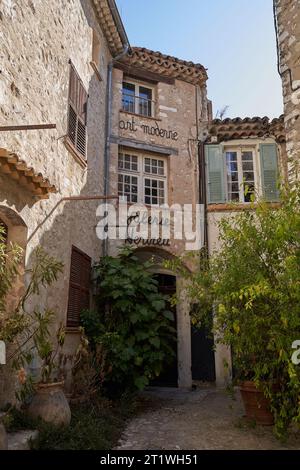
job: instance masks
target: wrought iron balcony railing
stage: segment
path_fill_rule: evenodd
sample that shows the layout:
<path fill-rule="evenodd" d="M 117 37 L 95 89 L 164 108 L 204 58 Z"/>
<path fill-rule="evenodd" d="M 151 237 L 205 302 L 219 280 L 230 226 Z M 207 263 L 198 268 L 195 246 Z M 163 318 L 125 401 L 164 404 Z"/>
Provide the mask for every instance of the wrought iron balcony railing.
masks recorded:
<path fill-rule="evenodd" d="M 155 101 L 130 94 L 128 94 L 123 92 L 122 99 L 122 107 L 123 111 L 129 112 L 149 117 L 154 117 Z"/>

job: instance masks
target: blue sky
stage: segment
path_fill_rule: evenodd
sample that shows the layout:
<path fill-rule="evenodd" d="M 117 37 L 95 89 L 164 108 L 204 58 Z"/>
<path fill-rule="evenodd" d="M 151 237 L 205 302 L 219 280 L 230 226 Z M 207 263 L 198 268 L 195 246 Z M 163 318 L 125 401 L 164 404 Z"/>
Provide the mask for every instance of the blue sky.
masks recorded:
<path fill-rule="evenodd" d="M 202 63 L 208 70 L 208 97 L 213 100 L 214 114 L 225 105 L 229 106 L 226 117 L 264 116 L 275 117 L 280 115 L 283 111 L 281 83 L 277 70 L 276 47 L 273 21 L 272 0 L 117 0 L 118 5 L 131 45 L 145 47 L 184 59 Z"/>

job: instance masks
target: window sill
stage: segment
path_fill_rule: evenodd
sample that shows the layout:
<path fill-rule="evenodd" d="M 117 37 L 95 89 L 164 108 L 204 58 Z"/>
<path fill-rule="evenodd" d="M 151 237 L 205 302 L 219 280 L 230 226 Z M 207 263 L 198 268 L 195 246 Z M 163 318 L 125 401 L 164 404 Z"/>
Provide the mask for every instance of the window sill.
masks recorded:
<path fill-rule="evenodd" d="M 90 64 L 94 71 L 99 81 L 102 82 L 103 80 L 102 76 L 101 75 L 98 67 L 95 61 L 91 61 Z"/>
<path fill-rule="evenodd" d="M 69 137 L 66 136 L 63 141 L 65 146 L 67 149 L 72 155 L 77 162 L 82 168 L 86 168 L 87 166 L 87 161 L 85 160 L 84 159 L 75 148 Z"/>
<path fill-rule="evenodd" d="M 161 120 L 163 119 L 150 116 L 147 116 L 140 114 L 129 112 L 122 109 L 120 109 L 120 113 L 125 114 L 127 114 L 131 116 L 135 116 L 139 118 L 143 118 L 148 119 L 154 121 L 163 121 Z"/>
<path fill-rule="evenodd" d="M 216 204 L 209 204 L 207 210 L 207 212 L 236 212 L 246 210 L 254 210 L 258 207 L 258 203 L 235 203 L 237 204 L 231 203 L 220 203 Z M 282 205 L 281 204 L 280 202 L 271 202 L 267 205 L 272 208 L 278 208 Z"/>

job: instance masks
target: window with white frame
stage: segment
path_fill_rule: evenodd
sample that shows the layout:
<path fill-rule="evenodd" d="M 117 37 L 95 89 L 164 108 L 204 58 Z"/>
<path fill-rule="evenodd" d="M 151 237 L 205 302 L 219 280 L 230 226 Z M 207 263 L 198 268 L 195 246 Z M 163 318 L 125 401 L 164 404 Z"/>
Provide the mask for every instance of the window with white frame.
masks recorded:
<path fill-rule="evenodd" d="M 266 202 L 276 202 L 280 200 L 280 193 L 278 187 L 278 182 L 280 175 L 280 169 L 278 163 L 278 147 L 276 142 L 270 140 L 267 141 L 238 145 L 227 143 L 227 145 L 219 144 L 211 144 L 205 145 L 206 175 L 208 204 L 216 204 L 229 202 L 246 203 L 251 202 L 254 196 L 263 197 Z"/>
<path fill-rule="evenodd" d="M 167 202 L 167 179 L 166 160 L 160 158 L 152 157 L 145 155 L 128 152 L 119 152 L 118 165 L 118 192 L 119 196 L 125 197 L 129 203 L 142 203 L 152 205 L 161 205 Z"/>
<path fill-rule="evenodd" d="M 154 117 L 154 103 L 153 99 L 154 95 L 154 89 L 150 87 L 140 84 L 134 82 L 124 81 L 122 89 L 122 108 L 124 111 L 133 113 L 149 117 Z"/>
<path fill-rule="evenodd" d="M 251 202 L 252 196 L 258 188 L 255 168 L 255 154 L 254 149 L 231 149 L 225 151 L 226 159 L 227 183 L 228 201 L 241 202 Z"/>

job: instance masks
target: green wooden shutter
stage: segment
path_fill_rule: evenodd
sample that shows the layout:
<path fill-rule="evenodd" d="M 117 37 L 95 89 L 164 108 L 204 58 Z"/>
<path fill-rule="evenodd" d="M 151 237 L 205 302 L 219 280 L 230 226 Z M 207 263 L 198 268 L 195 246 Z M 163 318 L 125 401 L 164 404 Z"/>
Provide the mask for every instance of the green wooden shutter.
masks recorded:
<path fill-rule="evenodd" d="M 224 163 L 224 159 L 221 145 L 206 145 L 205 150 L 206 161 L 207 175 L 207 181 L 208 203 L 222 203 L 226 202 L 225 191 Z"/>
<path fill-rule="evenodd" d="M 266 201 L 278 201 L 279 199 L 278 181 L 279 173 L 278 169 L 278 165 L 277 144 L 260 144 L 260 156 L 261 168 L 262 182 L 263 196 Z"/>

